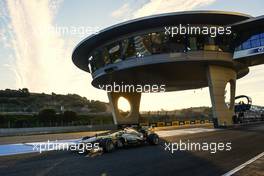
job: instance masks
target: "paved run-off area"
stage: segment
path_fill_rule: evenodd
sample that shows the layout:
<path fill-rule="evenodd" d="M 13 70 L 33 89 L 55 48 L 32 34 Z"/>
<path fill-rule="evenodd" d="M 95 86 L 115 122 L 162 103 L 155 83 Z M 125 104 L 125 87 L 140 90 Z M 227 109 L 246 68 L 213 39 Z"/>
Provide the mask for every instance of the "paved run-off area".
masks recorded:
<path fill-rule="evenodd" d="M 221 175 L 226 173 L 253 158 L 264 151 L 264 124 L 223 130 L 188 129 L 185 133 L 181 133 L 177 130 L 173 132 L 172 130 L 166 132 L 162 131 L 158 132 L 165 140 L 158 146 L 145 146 L 119 150 L 98 156 L 93 157 L 89 157 L 65 151 L 45 152 L 41 154 L 37 153 L 33 153 L 5 156 L 0 156 L 0 175 L 99 175 L 132 175 L 208 175 Z M 164 143 L 179 143 L 179 141 L 187 141 L 199 143 L 207 142 L 208 143 L 231 142 L 232 149 L 229 151 L 219 151 L 213 154 L 207 151 L 176 151 L 173 153 L 165 150 Z M 238 174 L 244 172 L 243 175 L 251 175 L 254 171 L 252 166 L 248 165 L 243 169 L 234 174 Z M 264 175 L 260 169 L 255 175 Z M 261 157 L 262 161 L 257 160 L 254 162 L 264 162 Z"/>

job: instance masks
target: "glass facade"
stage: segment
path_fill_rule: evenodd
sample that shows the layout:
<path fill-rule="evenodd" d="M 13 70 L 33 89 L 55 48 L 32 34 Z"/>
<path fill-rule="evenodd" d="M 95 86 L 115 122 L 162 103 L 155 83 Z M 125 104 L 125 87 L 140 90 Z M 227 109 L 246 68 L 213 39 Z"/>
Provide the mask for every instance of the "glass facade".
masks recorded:
<path fill-rule="evenodd" d="M 158 54 L 169 53 L 182 53 L 201 50 L 210 51 L 229 52 L 231 51 L 230 46 L 230 36 L 225 36 L 221 35 L 213 38 L 207 35 L 181 35 L 173 36 L 165 35 L 164 31 L 156 31 L 158 32 L 153 32 L 136 36 L 132 36 L 128 38 L 120 40 L 107 44 L 96 49 L 92 54 L 92 59 L 90 62 L 91 67 L 93 72 L 99 68 L 109 64 L 117 63 L 123 60 L 131 59 L 136 58 L 140 58 L 145 56 Z"/>
<path fill-rule="evenodd" d="M 247 41 L 244 42 L 235 49 L 235 51 L 245 50 L 247 49 L 254 48 L 262 46 L 264 46 L 264 33 L 262 33 L 260 34 L 254 35 L 250 37 Z"/>

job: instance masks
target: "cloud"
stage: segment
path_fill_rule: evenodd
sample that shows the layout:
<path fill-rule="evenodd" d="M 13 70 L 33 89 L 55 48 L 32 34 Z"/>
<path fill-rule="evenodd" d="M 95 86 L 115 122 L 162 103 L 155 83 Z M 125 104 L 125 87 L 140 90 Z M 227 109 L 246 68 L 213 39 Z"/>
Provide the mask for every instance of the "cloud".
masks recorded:
<path fill-rule="evenodd" d="M 131 8 L 129 8 L 129 4 L 127 3 L 125 3 L 125 4 L 120 7 L 120 8 L 113 12 L 112 12 L 111 16 L 115 18 L 119 18 L 125 16 L 123 15 L 131 13 Z"/>
<path fill-rule="evenodd" d="M 54 23 L 55 11 L 58 10 L 61 0 L 55 2 L 55 0 L 50 1 L 44 0 L 32 1 L 16 0 L 6 1 L 5 5 L 8 12 L 6 15 L 10 24 L 4 26 L 11 31 L 8 42 L 12 46 L 14 62 L 8 68 L 13 71 L 16 76 L 16 88 L 26 87 L 35 92 L 46 92 L 67 93 L 74 92 L 82 94 L 87 91 L 84 85 L 84 80 L 87 80 L 86 74 L 76 68 L 71 61 L 71 54 L 74 47 L 74 42 L 61 37 L 61 36 L 47 30 L 55 27 Z"/>
<path fill-rule="evenodd" d="M 145 1 L 144 4 L 139 5 L 135 3 L 132 4 L 126 3 L 112 13 L 112 17 L 119 18 L 136 18 L 155 14 L 172 12 L 181 11 L 185 11 L 208 5 L 214 2 L 216 0 L 152 0 L 148 1 Z"/>
<path fill-rule="evenodd" d="M 7 8 L 8 8 L 11 26 L 14 36 L 10 41 L 13 47 L 16 60 L 15 65 L 15 69 L 19 78 L 17 84 L 18 87 L 25 87 L 29 86 L 33 90 L 38 90 L 42 88 L 47 87 L 47 83 L 49 79 L 53 79 L 52 72 L 48 72 L 58 66 L 59 57 L 58 59 L 58 53 L 63 47 L 63 41 L 59 38 L 49 33 L 42 33 L 35 29 L 41 29 L 42 26 L 50 27 L 52 24 L 53 17 L 49 7 L 48 1 L 22 1 L 18 0 L 16 1 L 7 1 Z"/>
<path fill-rule="evenodd" d="M 49 10 L 50 8 L 52 13 L 53 11 L 53 15 L 56 15 L 59 10 L 61 3 L 62 5 L 63 0 L 49 0 Z"/>
<path fill-rule="evenodd" d="M 133 1 L 129 3 L 129 2 L 124 3 L 121 7 L 111 13 L 111 15 L 112 17 L 123 21 L 133 18 L 133 13 L 142 7 L 150 1 L 148 0 L 133 0 Z"/>
<path fill-rule="evenodd" d="M 0 42 L 3 42 L 5 37 L 4 33 L 6 33 L 4 31 L 0 29 Z"/>

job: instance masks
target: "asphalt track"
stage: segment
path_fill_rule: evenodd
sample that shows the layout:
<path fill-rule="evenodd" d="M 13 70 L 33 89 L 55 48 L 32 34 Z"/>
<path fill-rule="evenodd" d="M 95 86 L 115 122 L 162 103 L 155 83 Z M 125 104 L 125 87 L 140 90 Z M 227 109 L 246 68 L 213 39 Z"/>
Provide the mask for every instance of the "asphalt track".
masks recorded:
<path fill-rule="evenodd" d="M 242 164 L 264 151 L 264 124 L 258 125 L 222 130 L 199 133 L 165 137 L 163 142 L 158 146 L 145 146 L 119 150 L 114 152 L 91 157 L 87 157 L 69 152 L 63 151 L 46 152 L 41 154 L 35 153 L 6 156 L 0 157 L 0 175 L 36 175 L 40 176 L 49 175 L 75 175 L 104 176 L 147 175 L 151 176 L 160 175 L 211 175 L 222 175 Z M 203 142 L 232 142 L 232 147 L 231 151 L 219 151 L 213 154 L 207 151 L 177 151 L 173 153 L 164 150 L 164 142 L 180 142 L 178 140 L 202 143 Z M 252 170 L 248 170 L 247 174 L 251 175 Z"/>

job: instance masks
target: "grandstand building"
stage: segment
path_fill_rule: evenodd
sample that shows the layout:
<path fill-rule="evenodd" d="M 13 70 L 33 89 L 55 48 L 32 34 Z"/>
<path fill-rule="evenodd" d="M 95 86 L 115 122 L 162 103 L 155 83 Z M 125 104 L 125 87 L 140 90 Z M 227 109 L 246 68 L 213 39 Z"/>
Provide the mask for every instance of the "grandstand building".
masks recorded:
<path fill-rule="evenodd" d="M 221 126 L 229 126 L 233 124 L 234 107 L 236 84 L 236 80 L 241 78 L 249 73 L 249 67 L 264 63 L 264 16 L 254 17 L 244 14 L 232 12 L 212 11 L 191 11 L 189 12 L 180 12 L 163 14 L 145 17 L 124 22 L 105 29 L 81 41 L 74 50 L 72 57 L 74 64 L 81 69 L 91 73 L 93 78 L 92 84 L 94 87 L 106 90 L 106 85 L 139 85 L 143 86 L 148 85 L 158 87 L 155 90 L 151 89 L 146 90 L 152 92 L 164 90 L 167 91 L 176 91 L 209 87 L 213 111 L 214 123 L 216 127 Z M 107 90 L 109 99 L 113 114 L 115 124 L 137 124 L 139 120 L 139 111 L 141 95 L 141 91 L 120 91 L 116 92 Z M 129 102 L 131 106 L 131 112 L 125 117 L 119 112 L 117 102 L 120 97 L 125 97 Z M 228 82 L 230 86 L 230 99 L 228 106 L 225 102 L 225 90 Z"/>

